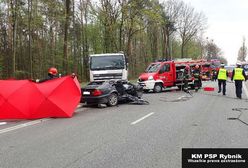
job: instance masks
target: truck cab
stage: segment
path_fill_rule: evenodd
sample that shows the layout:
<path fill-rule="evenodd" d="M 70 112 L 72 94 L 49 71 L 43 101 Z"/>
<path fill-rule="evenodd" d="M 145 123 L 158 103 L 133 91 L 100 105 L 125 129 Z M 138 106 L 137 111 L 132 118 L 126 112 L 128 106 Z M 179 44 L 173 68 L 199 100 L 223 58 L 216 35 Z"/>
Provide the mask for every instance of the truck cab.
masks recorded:
<path fill-rule="evenodd" d="M 127 59 L 123 53 L 109 53 L 107 54 L 94 54 L 89 56 L 89 60 L 90 78 L 90 82 L 97 81 L 117 80 L 119 79 L 126 80 L 127 80 L 128 74 L 128 66 Z"/>
<path fill-rule="evenodd" d="M 140 75 L 138 80 L 139 84 L 145 85 L 144 86 L 144 91 L 147 91 L 152 90 L 156 93 L 161 92 L 163 88 L 177 86 L 181 88 L 183 84 L 183 72 L 186 65 L 185 63 L 181 63 L 172 61 L 167 61 L 163 62 L 157 62 L 151 63 L 148 67 L 145 72 Z M 192 78 L 191 76 L 190 82 L 192 82 Z"/>

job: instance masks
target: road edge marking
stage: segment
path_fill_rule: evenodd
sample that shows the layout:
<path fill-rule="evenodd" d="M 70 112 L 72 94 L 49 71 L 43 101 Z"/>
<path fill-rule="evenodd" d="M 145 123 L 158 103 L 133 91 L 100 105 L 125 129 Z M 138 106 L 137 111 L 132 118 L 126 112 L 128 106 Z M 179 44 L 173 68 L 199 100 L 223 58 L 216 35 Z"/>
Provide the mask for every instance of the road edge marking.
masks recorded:
<path fill-rule="evenodd" d="M 42 119 L 36 120 L 21 124 L 11 127 L 0 130 L 0 134 L 1 134 L 12 131 L 22 128 L 33 125 L 44 122 L 52 119 L 49 118 L 47 119 Z"/>
<path fill-rule="evenodd" d="M 246 82 L 244 82 L 244 89 L 246 96 L 247 99 L 248 97 L 248 91 L 246 86 Z"/>
<path fill-rule="evenodd" d="M 4 125 L 8 123 L 7 122 L 0 122 L 0 125 Z"/>
<path fill-rule="evenodd" d="M 133 125 L 134 125 L 140 122 L 145 119 L 154 114 L 154 112 L 152 112 L 148 114 L 135 121 L 130 124 Z"/>

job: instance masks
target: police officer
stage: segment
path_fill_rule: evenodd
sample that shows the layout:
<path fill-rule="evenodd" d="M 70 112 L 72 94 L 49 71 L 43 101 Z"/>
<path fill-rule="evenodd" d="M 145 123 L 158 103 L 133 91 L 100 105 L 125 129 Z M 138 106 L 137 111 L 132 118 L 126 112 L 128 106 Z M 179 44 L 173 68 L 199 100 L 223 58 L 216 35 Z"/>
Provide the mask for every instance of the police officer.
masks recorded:
<path fill-rule="evenodd" d="M 218 72 L 217 71 L 218 86 L 219 88 L 218 93 L 222 92 L 221 91 L 221 85 L 222 87 L 222 91 L 223 95 L 226 95 L 226 81 L 228 76 L 228 72 L 227 71 L 224 67 L 226 65 L 222 64 L 221 65 L 221 66 Z"/>
<path fill-rule="evenodd" d="M 242 83 L 245 79 L 246 81 L 246 76 L 244 71 L 241 67 L 241 64 L 239 63 L 237 63 L 237 67 L 236 68 L 235 67 L 233 71 L 231 80 L 233 81 L 233 80 L 235 81 L 236 95 L 237 98 L 241 99 L 242 97 L 241 98 L 242 92 Z"/>

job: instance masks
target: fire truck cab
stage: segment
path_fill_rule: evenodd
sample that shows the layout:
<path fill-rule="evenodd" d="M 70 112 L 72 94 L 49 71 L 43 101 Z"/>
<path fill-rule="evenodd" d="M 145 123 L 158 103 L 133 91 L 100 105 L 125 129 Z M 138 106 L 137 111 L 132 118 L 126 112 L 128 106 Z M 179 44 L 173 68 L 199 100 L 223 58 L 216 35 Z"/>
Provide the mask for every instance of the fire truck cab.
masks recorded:
<path fill-rule="evenodd" d="M 188 63 L 183 62 L 179 62 L 169 61 L 162 62 L 158 61 L 160 62 L 155 62 L 150 64 L 144 73 L 142 73 L 139 77 L 138 82 L 144 86 L 144 88 L 143 88 L 145 92 L 152 90 L 156 93 L 160 92 L 165 88 L 176 86 L 181 89 L 183 85 L 183 75 L 184 69 L 187 64 Z M 190 70 L 190 74 L 189 84 L 192 88 L 193 86 L 193 78 Z"/>

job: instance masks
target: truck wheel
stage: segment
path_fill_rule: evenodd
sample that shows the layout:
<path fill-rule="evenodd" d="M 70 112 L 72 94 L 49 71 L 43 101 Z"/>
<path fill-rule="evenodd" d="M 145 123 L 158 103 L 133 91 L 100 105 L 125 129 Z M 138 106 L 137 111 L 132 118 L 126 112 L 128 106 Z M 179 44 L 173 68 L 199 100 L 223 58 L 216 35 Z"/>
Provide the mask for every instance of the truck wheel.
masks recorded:
<path fill-rule="evenodd" d="M 108 101 L 107 105 L 110 106 L 116 106 L 118 103 L 118 98 L 117 94 L 113 93 L 108 97 Z"/>
<path fill-rule="evenodd" d="M 162 86 L 159 82 L 158 84 L 155 84 L 154 89 L 153 89 L 155 93 L 158 93 L 162 91 Z"/>

